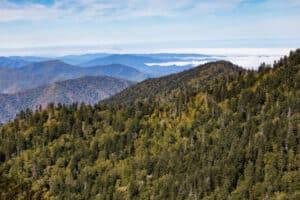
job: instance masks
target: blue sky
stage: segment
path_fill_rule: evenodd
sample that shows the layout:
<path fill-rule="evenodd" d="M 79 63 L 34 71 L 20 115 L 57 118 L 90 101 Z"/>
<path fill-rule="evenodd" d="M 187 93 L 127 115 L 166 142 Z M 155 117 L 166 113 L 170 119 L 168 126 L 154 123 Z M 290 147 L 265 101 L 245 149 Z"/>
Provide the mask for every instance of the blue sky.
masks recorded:
<path fill-rule="evenodd" d="M 80 48 L 84 49 L 93 48 L 113 49 L 136 48 L 226 48 L 243 47 L 247 48 L 256 47 L 300 47 L 300 0 L 0 0 L 0 49 L 50 48 Z"/>

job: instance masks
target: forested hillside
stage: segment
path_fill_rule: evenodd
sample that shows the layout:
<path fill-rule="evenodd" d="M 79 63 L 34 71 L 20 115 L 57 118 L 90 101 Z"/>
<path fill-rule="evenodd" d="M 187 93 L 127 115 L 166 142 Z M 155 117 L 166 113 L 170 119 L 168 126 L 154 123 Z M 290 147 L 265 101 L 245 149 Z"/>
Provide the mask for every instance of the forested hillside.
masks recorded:
<path fill-rule="evenodd" d="M 150 79 L 127 90 L 108 101 L 102 102 L 95 106 L 80 105 L 64 106 L 49 106 L 46 110 L 34 113 L 28 111 L 20 113 L 16 120 L 0 127 L 0 199 L 157 199 L 300 199 L 300 88 L 300 49 L 275 63 L 274 68 L 262 67 L 257 71 L 245 71 L 227 62 L 217 62 L 201 66 L 189 71 L 157 79 Z"/>
<path fill-rule="evenodd" d="M 232 64 L 232 63 L 225 61 L 219 61 L 217 62 L 212 62 L 193 69 L 189 70 L 176 74 L 169 75 L 162 78 L 155 78 L 146 80 L 134 86 L 129 88 L 105 101 L 105 102 L 110 104 L 114 103 L 121 104 L 130 104 L 137 100 L 153 100 L 153 98 L 161 98 L 163 95 L 162 101 L 167 100 L 171 97 L 170 92 L 176 89 L 182 92 L 189 93 L 196 92 L 198 91 L 194 91 L 189 87 L 193 87 L 197 88 L 209 86 L 214 81 L 220 78 L 221 79 L 231 77 L 245 72 L 245 70 Z M 188 93 L 184 96 L 190 96 Z M 187 83 L 192 82 L 191 85 Z"/>

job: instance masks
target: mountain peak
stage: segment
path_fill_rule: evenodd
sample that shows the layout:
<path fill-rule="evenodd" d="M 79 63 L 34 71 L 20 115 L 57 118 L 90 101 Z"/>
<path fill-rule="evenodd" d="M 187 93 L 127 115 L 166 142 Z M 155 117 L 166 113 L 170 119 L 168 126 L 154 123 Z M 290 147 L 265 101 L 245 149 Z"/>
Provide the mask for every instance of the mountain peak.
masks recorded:
<path fill-rule="evenodd" d="M 153 98 L 159 94 L 163 93 L 167 93 L 175 89 L 179 89 L 190 83 L 192 81 L 201 82 L 202 85 L 209 85 L 213 81 L 223 76 L 225 77 L 230 76 L 235 76 L 245 71 L 244 69 L 235 65 L 230 62 L 226 61 L 218 61 L 214 62 L 208 63 L 179 73 L 166 76 L 158 78 L 154 78 L 148 79 L 131 87 L 126 89 L 120 93 L 114 96 L 107 100 L 103 101 L 103 103 L 117 103 L 124 104 L 131 103 L 138 99 Z M 146 93 L 143 91 L 149 91 Z"/>

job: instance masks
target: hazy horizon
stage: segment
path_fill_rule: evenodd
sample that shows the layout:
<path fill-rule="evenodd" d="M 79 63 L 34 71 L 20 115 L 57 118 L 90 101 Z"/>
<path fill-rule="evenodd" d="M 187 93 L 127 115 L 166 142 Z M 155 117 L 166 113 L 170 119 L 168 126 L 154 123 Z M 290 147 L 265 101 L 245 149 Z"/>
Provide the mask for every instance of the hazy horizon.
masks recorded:
<path fill-rule="evenodd" d="M 97 54 L 126 54 L 132 55 L 149 54 L 163 54 L 167 53 L 184 54 L 198 54 L 203 56 L 197 58 L 191 57 L 186 57 L 185 59 L 156 63 L 145 63 L 148 67 L 155 66 L 159 66 L 163 67 L 174 66 L 182 67 L 190 65 L 192 66 L 196 66 L 210 62 L 216 60 L 226 60 L 247 69 L 257 69 L 261 63 L 272 64 L 277 60 L 286 55 L 288 55 L 291 50 L 294 50 L 294 48 L 193 48 L 171 49 L 149 50 L 132 50 L 134 51 L 107 50 L 89 49 L 85 50 L 81 48 L 78 48 L 78 51 L 71 50 L 67 51 L 60 51 L 60 54 L 58 49 L 52 49 L 52 51 L 56 53 L 54 54 L 49 53 L 48 48 L 43 49 L 32 49 L 32 51 L 28 51 L 21 50 L 19 54 L 13 51 L 14 54 L 9 54 L 11 51 L 7 51 L 8 55 L 3 56 L 34 56 L 47 58 L 52 59 L 59 59 L 64 56 L 77 56 Z M 40 52 L 44 49 L 43 54 L 37 54 L 33 53 L 37 50 Z M 1 48 L 0 50 L 0 56 L 1 54 Z"/>
<path fill-rule="evenodd" d="M 299 26 L 300 16 L 300 0 L 288 0 L 284 1 L 276 0 L 181 0 L 177 1 L 169 0 L 80 0 L 1 0 L 0 5 L 0 30 L 1 34 L 0 41 L 0 56 L 39 56 L 52 58 L 69 55 L 77 55 L 97 53 L 122 54 L 165 53 L 196 53 L 218 57 L 222 56 L 233 63 L 249 68 L 255 68 L 262 62 L 271 63 L 300 46 Z M 189 64 L 193 65 L 200 64 L 207 61 L 190 60 L 185 62 L 177 62 L 163 63 L 162 66 L 167 66 L 172 64 L 181 65 Z"/>

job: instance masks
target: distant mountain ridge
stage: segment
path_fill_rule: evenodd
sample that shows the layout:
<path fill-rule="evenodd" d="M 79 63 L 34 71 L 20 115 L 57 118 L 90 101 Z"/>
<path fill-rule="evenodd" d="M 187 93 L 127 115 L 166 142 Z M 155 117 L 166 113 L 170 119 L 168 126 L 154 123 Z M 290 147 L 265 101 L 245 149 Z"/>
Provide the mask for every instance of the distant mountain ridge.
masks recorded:
<path fill-rule="evenodd" d="M 19 68 L 31 63 L 30 61 L 27 61 L 20 58 L 3 57 L 0 57 L 0 67 L 15 68 Z"/>
<path fill-rule="evenodd" d="M 191 68 L 191 66 L 170 66 L 166 67 L 156 66 L 149 66 L 146 64 L 151 63 L 161 63 L 171 61 L 176 61 L 180 60 L 179 57 L 184 57 L 188 55 L 182 54 L 114 54 L 109 56 L 97 58 L 88 62 L 82 63 L 81 66 L 84 66 L 89 67 L 99 65 L 118 64 L 127 65 L 132 67 L 144 73 L 151 75 L 152 77 L 156 77 L 165 75 L 173 73 L 177 73 L 184 70 Z"/>
<path fill-rule="evenodd" d="M 4 122 L 13 118 L 16 114 L 22 110 L 30 109 L 34 110 L 40 105 L 43 107 L 47 106 L 50 103 L 72 104 L 73 103 L 83 103 L 92 105 L 103 99 L 110 97 L 110 96 L 119 92 L 134 83 L 129 81 L 106 76 L 87 76 L 80 78 L 74 79 L 58 82 L 48 85 L 39 87 L 22 92 L 14 94 L 0 94 L 0 122 Z"/>
<path fill-rule="evenodd" d="M 0 68 L 0 93 L 15 93 L 20 91 L 37 87 L 58 81 L 59 81 L 77 78 L 85 76 L 92 76 L 103 75 L 110 76 L 118 78 L 125 79 L 132 81 L 140 81 L 146 79 L 148 76 L 131 67 L 118 64 L 107 65 L 103 66 L 96 66 L 88 68 L 83 68 L 76 66 L 67 64 L 59 60 L 52 60 L 48 61 L 32 63 L 21 68 L 16 69 Z"/>
<path fill-rule="evenodd" d="M 112 54 L 114 55 L 109 55 L 111 56 L 97 58 L 85 63 L 82 63 L 81 66 L 89 66 L 102 65 L 117 64 L 121 64 L 128 65 L 134 67 L 139 70 L 143 71 L 147 71 L 149 67 L 146 66 L 145 63 L 158 62 L 161 60 L 153 58 L 144 56 L 127 54 Z"/>
<path fill-rule="evenodd" d="M 0 57 L 0 67 L 16 68 L 20 68 L 25 66 L 29 64 L 34 64 L 54 60 L 58 60 L 71 65 L 83 67 L 83 68 L 104 65 L 119 64 L 128 66 L 132 67 L 141 72 L 149 75 L 152 77 L 156 77 L 170 74 L 179 72 L 194 67 L 187 60 L 200 60 L 204 58 L 208 58 L 208 55 L 194 54 L 167 53 L 134 54 L 121 54 L 99 53 L 89 53 L 91 54 L 73 55 L 69 55 L 54 57 L 25 56 L 18 56 Z M 168 63 L 168 66 L 161 66 L 160 64 Z M 182 63 L 180 65 L 176 65 L 180 62 Z M 186 65 L 183 63 L 186 62 Z"/>
<path fill-rule="evenodd" d="M 55 58 L 58 59 L 66 63 L 74 65 L 80 65 L 82 63 L 90 61 L 94 59 L 101 58 L 111 55 L 107 53 L 90 53 L 92 54 L 75 55 L 68 55 L 64 56 Z"/>

